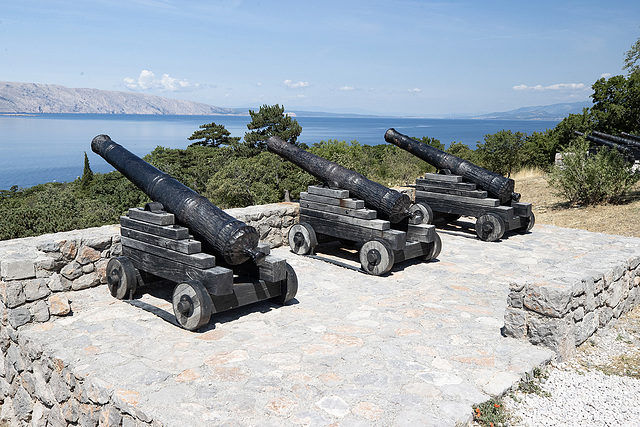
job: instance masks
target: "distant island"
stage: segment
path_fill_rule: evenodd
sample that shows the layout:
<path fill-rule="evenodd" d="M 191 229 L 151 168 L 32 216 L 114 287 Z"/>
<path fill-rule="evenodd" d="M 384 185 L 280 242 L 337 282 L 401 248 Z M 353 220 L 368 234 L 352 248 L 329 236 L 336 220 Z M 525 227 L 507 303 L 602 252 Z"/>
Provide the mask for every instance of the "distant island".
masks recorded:
<path fill-rule="evenodd" d="M 68 113 L 99 114 L 139 114 L 194 115 L 248 115 L 248 111 L 217 107 L 206 104 L 151 95 L 128 92 L 111 91 L 85 88 L 70 88 L 60 85 L 13 82 L 0 82 L 0 114 Z"/>
<path fill-rule="evenodd" d="M 249 107 L 245 110 L 212 106 L 207 104 L 131 92 L 111 91 L 86 88 L 69 88 L 61 85 L 11 82 L 0 82 L 0 115 L 11 115 L 54 113 L 113 114 L 198 115 L 248 115 Z M 563 103 L 544 106 L 524 107 L 510 111 L 473 115 L 450 115 L 432 118 L 515 120 L 540 120 L 559 121 L 571 114 L 581 114 L 583 109 L 593 105 L 590 101 Z M 375 115 L 353 114 L 300 111 L 294 109 L 287 112 L 293 117 L 376 117 Z"/>

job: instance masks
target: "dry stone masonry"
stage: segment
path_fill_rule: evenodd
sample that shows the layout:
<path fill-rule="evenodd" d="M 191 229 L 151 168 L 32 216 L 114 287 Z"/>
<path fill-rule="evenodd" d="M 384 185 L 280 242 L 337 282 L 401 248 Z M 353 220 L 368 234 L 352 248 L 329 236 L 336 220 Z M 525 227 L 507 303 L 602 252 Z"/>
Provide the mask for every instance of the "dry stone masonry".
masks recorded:
<path fill-rule="evenodd" d="M 115 426 L 159 425 L 151 417 L 135 408 L 136 396 L 74 373 L 56 355 L 44 353 L 36 343 L 22 338 L 19 331 L 22 326 L 34 323 L 45 329 L 50 318 L 73 315 L 73 292 L 106 284 L 105 268 L 110 257 L 122 255 L 119 226 L 113 225 L 101 227 L 14 240 L 0 243 L 0 356 L 0 401 L 2 408 L 0 419 L 10 421 L 12 425 L 57 426 L 75 425 L 88 426 L 104 425 Z M 281 246 L 286 240 L 288 229 L 294 224 L 298 211 L 298 204 L 283 203 L 229 210 L 230 213 L 258 230 L 261 240 L 273 247 Z"/>

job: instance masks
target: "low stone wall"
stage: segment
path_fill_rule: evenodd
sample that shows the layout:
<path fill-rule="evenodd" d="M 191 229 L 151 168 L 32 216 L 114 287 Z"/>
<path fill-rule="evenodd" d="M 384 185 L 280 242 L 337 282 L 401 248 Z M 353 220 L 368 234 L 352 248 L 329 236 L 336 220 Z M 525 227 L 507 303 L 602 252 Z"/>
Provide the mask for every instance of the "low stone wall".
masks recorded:
<path fill-rule="evenodd" d="M 574 356 L 576 347 L 585 341 L 600 328 L 629 311 L 640 304 L 640 257 L 634 257 L 610 269 L 606 273 L 590 275 L 571 284 L 563 283 L 556 284 L 542 283 L 511 284 L 505 316 L 504 332 L 507 336 L 529 340 L 532 344 L 545 346 L 555 351 L 561 360 Z"/>
<path fill-rule="evenodd" d="M 106 284 L 106 266 L 110 257 L 122 255 L 119 225 L 101 227 L 0 242 L 0 346 L 2 350 L 0 357 L 0 401 L 2 405 L 1 419 L 10 421 L 12 425 L 47 425 L 54 426 L 79 425 L 85 426 L 106 425 L 115 426 L 154 425 L 152 418 L 140 412 L 131 404 L 135 398 L 106 384 L 94 384 L 91 379 L 70 371 L 55 355 L 44 354 L 36 345 L 20 338 L 19 328 L 30 323 L 40 323 L 43 328 L 52 316 L 66 316 L 73 313 L 73 291 Z M 260 239 L 274 247 L 286 244 L 288 231 L 298 216 L 298 205 L 293 203 L 274 204 L 227 210 L 229 214 L 255 227 L 260 234 Z"/>

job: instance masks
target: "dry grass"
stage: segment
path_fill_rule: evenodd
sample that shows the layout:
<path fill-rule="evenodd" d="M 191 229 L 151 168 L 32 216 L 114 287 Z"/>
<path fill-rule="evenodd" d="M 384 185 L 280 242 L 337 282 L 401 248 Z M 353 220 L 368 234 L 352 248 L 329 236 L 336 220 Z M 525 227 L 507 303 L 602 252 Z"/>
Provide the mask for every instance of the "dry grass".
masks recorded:
<path fill-rule="evenodd" d="M 569 228 L 583 229 L 589 231 L 635 237 L 640 237 L 640 182 L 633 187 L 621 205 L 607 205 L 588 207 L 573 206 L 553 194 L 553 188 L 549 187 L 543 172 L 539 170 L 524 170 L 512 176 L 516 183 L 516 191 L 522 194 L 521 202 L 532 203 L 537 224 L 549 224 Z"/>

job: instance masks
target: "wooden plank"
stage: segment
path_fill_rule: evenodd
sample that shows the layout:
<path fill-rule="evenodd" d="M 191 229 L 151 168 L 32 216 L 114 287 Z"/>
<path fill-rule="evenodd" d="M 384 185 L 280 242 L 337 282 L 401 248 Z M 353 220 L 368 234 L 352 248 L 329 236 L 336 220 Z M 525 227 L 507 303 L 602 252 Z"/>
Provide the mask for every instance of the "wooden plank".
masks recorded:
<path fill-rule="evenodd" d="M 215 256 L 201 252 L 193 254 L 185 254 L 165 248 L 160 247 L 126 237 L 122 236 L 121 239 L 123 247 L 125 246 L 133 248 L 141 251 L 146 252 L 168 259 L 174 260 L 178 262 L 198 268 L 205 269 L 215 267 Z"/>
<path fill-rule="evenodd" d="M 164 237 L 177 240 L 187 239 L 190 237 L 188 228 L 177 225 L 160 226 L 140 221 L 135 220 L 125 216 L 121 216 L 120 219 L 121 226 Z"/>
<path fill-rule="evenodd" d="M 499 206 L 495 207 L 472 205 L 467 203 L 463 203 L 455 201 L 436 199 L 423 199 L 416 196 L 416 201 L 423 201 L 428 204 L 434 212 L 441 213 L 447 213 L 459 215 L 475 217 L 477 218 L 483 214 L 492 212 L 502 217 L 505 221 L 509 221 L 514 217 L 513 208 L 506 206 Z"/>
<path fill-rule="evenodd" d="M 334 198 L 349 198 L 349 191 L 342 189 L 332 189 L 327 187 L 315 186 L 308 186 L 307 193 L 311 194 L 329 197 Z"/>
<path fill-rule="evenodd" d="M 435 181 L 447 182 L 458 183 L 463 181 L 463 177 L 459 175 L 449 174 L 426 173 L 425 172 L 424 179 L 434 180 Z"/>
<path fill-rule="evenodd" d="M 300 210 L 300 214 L 318 217 L 334 221 L 365 228 L 370 228 L 378 230 L 386 230 L 390 229 L 390 222 L 382 219 L 362 219 L 343 215 L 335 214 L 330 212 L 320 211 L 312 209 L 304 208 L 301 205 Z"/>
<path fill-rule="evenodd" d="M 233 271 L 223 267 L 216 267 L 203 269 L 184 264 L 172 259 L 165 258 L 146 252 L 131 247 L 123 246 L 123 254 L 129 258 L 137 269 L 151 274 L 177 283 L 188 280 L 198 280 L 205 286 L 211 295 L 226 295 L 233 293 Z"/>
<path fill-rule="evenodd" d="M 133 219 L 157 225 L 163 226 L 175 224 L 175 219 L 174 214 L 166 212 L 158 212 L 146 211 L 141 208 L 130 208 L 128 212 L 128 216 Z"/>
<path fill-rule="evenodd" d="M 270 246 L 268 243 L 262 242 L 258 242 L 257 249 L 260 253 L 262 253 L 266 255 L 269 255 L 270 253 Z"/>
<path fill-rule="evenodd" d="M 412 241 L 429 243 L 435 241 L 436 228 L 434 225 L 428 224 L 408 224 L 407 227 L 406 237 L 407 241 Z"/>
<path fill-rule="evenodd" d="M 406 240 L 406 233 L 398 230 L 377 230 L 369 228 L 365 228 L 333 221 L 318 217 L 310 216 L 300 213 L 300 222 L 307 222 L 313 227 L 316 233 L 333 237 L 337 239 L 344 239 L 356 242 L 365 242 L 377 238 L 381 238 L 387 241 L 395 251 L 404 248 Z"/>
<path fill-rule="evenodd" d="M 467 197 L 478 198 L 487 198 L 488 194 L 487 191 L 481 190 L 470 190 L 454 188 L 449 187 L 441 185 L 433 184 L 416 184 L 415 186 L 416 190 L 423 191 L 439 193 L 444 194 L 449 194 Z"/>
<path fill-rule="evenodd" d="M 282 288 L 280 283 L 268 283 L 262 280 L 254 280 L 256 281 L 240 282 L 234 284 L 232 293 L 228 295 L 212 297 L 213 305 L 213 313 L 218 313 L 242 306 L 276 297 L 281 294 Z"/>
<path fill-rule="evenodd" d="M 514 215 L 524 217 L 528 217 L 531 215 L 532 211 L 532 203 L 512 202 L 510 206 L 514 208 Z"/>
<path fill-rule="evenodd" d="M 286 279 L 286 262 L 284 259 L 280 258 L 270 255 L 268 255 L 264 260 L 258 267 L 259 270 L 258 275 L 259 279 L 264 280 L 268 282 L 279 282 Z"/>
<path fill-rule="evenodd" d="M 361 209 L 365 207 L 365 204 L 363 200 L 349 198 L 339 199 L 323 196 L 316 195 L 305 192 L 300 192 L 300 201 L 307 201 L 319 203 L 323 203 L 329 205 L 339 206 L 347 208 L 356 209 Z"/>
<path fill-rule="evenodd" d="M 194 254 L 202 251 L 201 242 L 191 239 L 176 240 L 154 235 L 121 226 L 121 234 L 122 236 L 137 240 L 157 246 L 169 249 L 186 254 Z"/>
<path fill-rule="evenodd" d="M 434 200 L 438 200 L 462 203 L 468 204 L 472 206 L 487 207 L 496 207 L 500 205 L 500 201 L 498 199 L 490 198 L 479 199 L 454 195 L 445 194 L 416 190 L 415 195 L 416 199 Z"/>
<path fill-rule="evenodd" d="M 446 188 L 452 188 L 470 190 L 476 190 L 478 186 L 474 183 L 462 182 L 451 182 L 445 181 L 426 178 L 416 178 L 416 185 L 429 185 L 440 186 Z M 434 174 L 436 176 L 440 176 L 442 175 Z"/>
<path fill-rule="evenodd" d="M 401 262 L 406 260 L 415 258 L 426 255 L 430 252 L 430 243 L 422 242 L 411 241 L 407 241 L 405 246 L 402 250 L 398 250 L 394 251 L 395 263 Z"/>
<path fill-rule="evenodd" d="M 370 209 L 362 208 L 364 209 L 353 209 L 330 205 L 301 200 L 299 203 L 301 208 L 306 208 L 314 210 L 324 211 L 357 218 L 366 219 L 377 219 L 377 211 Z"/>

